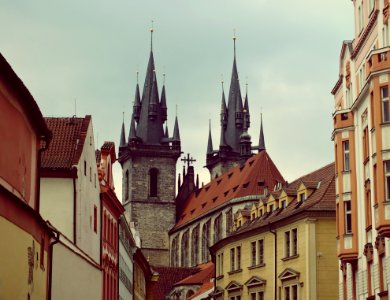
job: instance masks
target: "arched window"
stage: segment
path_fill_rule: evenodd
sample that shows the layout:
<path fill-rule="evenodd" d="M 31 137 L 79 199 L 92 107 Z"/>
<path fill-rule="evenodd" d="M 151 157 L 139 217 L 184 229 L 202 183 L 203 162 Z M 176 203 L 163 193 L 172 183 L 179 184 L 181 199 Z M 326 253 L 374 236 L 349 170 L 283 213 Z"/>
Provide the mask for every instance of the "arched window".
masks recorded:
<path fill-rule="evenodd" d="M 199 254 L 198 256 L 199 246 L 199 225 L 197 225 L 192 231 L 192 237 L 191 235 L 192 241 L 191 243 L 192 247 L 192 259 L 191 263 L 193 267 L 194 266 L 198 264 L 198 260 Z"/>
<path fill-rule="evenodd" d="M 189 232 L 188 230 L 183 234 L 182 238 L 181 247 L 181 267 L 188 267 L 188 258 L 189 250 L 188 252 L 189 244 Z"/>
<path fill-rule="evenodd" d="M 201 259 L 203 263 L 207 262 L 208 261 L 209 251 L 208 249 L 209 245 L 209 222 L 203 224 L 202 233 L 202 257 Z"/>
<path fill-rule="evenodd" d="M 178 265 L 178 236 L 177 236 L 172 240 L 171 253 L 171 266 L 175 267 L 176 266 Z"/>
<path fill-rule="evenodd" d="M 128 170 L 126 170 L 125 177 L 125 200 L 128 200 L 129 196 L 129 174 Z"/>
<path fill-rule="evenodd" d="M 151 168 L 149 172 L 149 196 L 152 197 L 157 197 L 158 188 L 158 169 L 154 168 Z"/>

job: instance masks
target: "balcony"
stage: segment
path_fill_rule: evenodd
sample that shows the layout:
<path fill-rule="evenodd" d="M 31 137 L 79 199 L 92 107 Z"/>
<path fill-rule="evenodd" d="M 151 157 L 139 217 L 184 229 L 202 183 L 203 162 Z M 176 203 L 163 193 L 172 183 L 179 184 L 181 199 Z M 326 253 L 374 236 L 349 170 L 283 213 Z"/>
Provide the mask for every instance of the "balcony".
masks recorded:
<path fill-rule="evenodd" d="M 380 72 L 386 69 L 390 69 L 390 47 L 380 48 L 382 49 L 373 50 L 371 53 L 368 59 L 366 66 L 366 72 L 368 78 L 370 76 L 370 74 Z"/>

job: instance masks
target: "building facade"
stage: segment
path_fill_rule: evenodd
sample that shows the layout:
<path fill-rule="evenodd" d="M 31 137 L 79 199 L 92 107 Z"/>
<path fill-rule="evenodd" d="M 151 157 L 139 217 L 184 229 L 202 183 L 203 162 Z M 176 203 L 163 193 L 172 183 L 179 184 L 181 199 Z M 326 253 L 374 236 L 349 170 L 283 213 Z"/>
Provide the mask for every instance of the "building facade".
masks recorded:
<path fill-rule="evenodd" d="M 246 299 L 253 300 L 276 299 L 337 299 L 337 289 L 333 288 L 337 283 L 337 276 L 338 268 L 334 234 L 336 226 L 335 217 L 334 178 L 334 164 L 331 164 L 304 176 L 287 185 L 278 187 L 274 191 L 267 193 L 266 197 L 258 199 L 257 203 L 238 211 L 235 215 L 235 231 L 212 246 L 211 251 L 216 270 L 215 288 L 211 295 L 215 299 L 226 299 L 233 300 Z"/>
<path fill-rule="evenodd" d="M 101 212 L 95 212 L 100 214 L 102 219 L 101 232 L 101 265 L 103 272 L 103 300 L 118 299 L 119 295 L 119 240 L 119 221 L 120 217 L 124 211 L 124 209 L 117 197 L 115 193 L 112 171 L 112 166 L 116 160 L 115 146 L 113 142 L 104 142 L 100 150 L 95 152 L 96 154 L 96 161 L 98 168 L 98 175 L 100 187 Z"/>
<path fill-rule="evenodd" d="M 122 167 L 123 188 L 122 201 L 126 210 L 126 214 L 128 221 L 133 223 L 141 238 L 141 249 L 152 265 L 169 265 L 169 247 L 168 230 L 174 226 L 175 222 L 176 161 L 181 154 L 181 143 L 177 115 L 174 124 L 173 136 L 169 138 L 167 124 L 167 106 L 165 85 L 163 86 L 160 98 L 158 88 L 153 53 L 151 49 L 142 96 L 140 95 L 138 83 L 137 84 L 128 140 L 125 136 L 125 125 L 122 126 L 118 160 Z"/>
<path fill-rule="evenodd" d="M 91 115 L 83 118 L 72 117 L 68 118 L 44 118 L 53 135 L 52 142 L 48 150 L 43 153 L 42 158 L 40 184 L 41 182 L 40 205 L 40 212 L 43 218 L 48 221 L 57 233 L 57 240 L 53 247 L 53 264 L 51 274 L 52 282 L 51 299 L 102 299 L 102 292 L 101 247 L 101 218 L 100 190 L 95 154 Z"/>
<path fill-rule="evenodd" d="M 389 2 L 385 0 L 354 0 L 355 35 L 353 40 L 343 42 L 340 58 L 339 78 L 332 92 L 335 101 L 333 141 L 335 146 L 336 168 L 336 196 L 338 223 L 337 229 L 338 253 L 340 262 L 339 287 L 339 299 L 388 299 L 388 292 L 390 281 L 390 241 L 390 166 L 390 109 L 388 93 L 389 85 L 390 50 L 389 45 Z"/>
<path fill-rule="evenodd" d="M 41 154 L 49 146 L 51 139 L 51 133 L 47 127 L 38 106 L 30 93 L 2 55 L 0 54 L 0 131 L 1 135 L 0 152 L 0 233 L 2 237 L 2 243 L 0 251 L 0 297 L 4 299 L 47 299 L 51 286 L 49 274 L 51 268 L 52 244 L 56 238 L 53 232 L 39 214 L 39 195 L 40 191 L 39 182 L 39 167 Z"/>

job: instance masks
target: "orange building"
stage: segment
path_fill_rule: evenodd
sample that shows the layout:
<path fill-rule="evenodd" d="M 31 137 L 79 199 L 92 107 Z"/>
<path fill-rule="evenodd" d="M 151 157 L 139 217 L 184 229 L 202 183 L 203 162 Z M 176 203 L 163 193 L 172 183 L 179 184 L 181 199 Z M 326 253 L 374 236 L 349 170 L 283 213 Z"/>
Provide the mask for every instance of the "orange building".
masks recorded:
<path fill-rule="evenodd" d="M 336 189 L 338 254 L 340 262 L 339 291 L 340 299 L 388 299 L 390 263 L 390 196 L 390 108 L 388 92 L 389 88 L 390 57 L 388 17 L 389 18 L 389 0 L 354 0 L 355 36 L 353 40 L 343 42 L 340 58 L 339 78 L 332 91 L 335 101 L 333 141 L 335 146 L 336 168 Z"/>
<path fill-rule="evenodd" d="M 0 234 L 2 238 L 0 253 L 0 298 L 5 299 L 47 299 L 50 291 L 51 251 L 54 238 L 52 231 L 38 213 L 40 204 L 39 199 L 39 169 L 41 153 L 46 150 L 51 140 L 51 134 L 34 99 L 23 83 L 14 72 L 3 56 L 0 53 L 0 178 Z"/>

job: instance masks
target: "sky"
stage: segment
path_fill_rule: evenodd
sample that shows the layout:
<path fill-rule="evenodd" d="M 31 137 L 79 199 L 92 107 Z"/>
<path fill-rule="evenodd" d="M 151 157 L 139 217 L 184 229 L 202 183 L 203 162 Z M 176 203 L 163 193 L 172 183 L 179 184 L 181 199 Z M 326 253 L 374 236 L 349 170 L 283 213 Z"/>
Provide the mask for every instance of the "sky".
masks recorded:
<path fill-rule="evenodd" d="M 168 125 L 171 135 L 177 107 L 183 153 L 188 153 L 197 160 L 194 165 L 201 182 L 208 183 L 209 174 L 205 166 L 209 120 L 210 118 L 214 149 L 218 147 L 220 134 L 219 119 L 221 95 L 221 82 L 223 78 L 225 94 L 228 95 L 233 61 L 233 29 L 236 33 L 237 64 L 243 96 L 247 81 L 251 121 L 250 134 L 254 145 L 258 144 L 260 125 L 260 112 L 262 112 L 265 140 L 267 151 L 287 181 L 291 181 L 334 160 L 331 137 L 332 127 L 333 98 L 330 91 L 338 79 L 339 57 L 342 41 L 353 38 L 353 2 L 346 0 L 304 0 L 286 1 L 264 0 L 186 0 L 110 0 L 81 1 L 77 0 L 58 1 L 46 0 L 0 0 L 0 50 L 35 98 L 44 116 L 66 117 L 92 115 L 96 146 L 100 147 L 104 141 L 114 141 L 118 148 L 123 112 L 128 133 L 138 71 L 141 90 L 143 85 L 150 49 L 150 20 L 154 21 L 153 49 L 159 86 L 161 91 L 164 72 L 168 106 Z M 113 170 L 117 194 L 121 198 L 121 167 L 117 162 Z M 177 164 L 178 171 L 182 170 L 183 162 Z"/>

